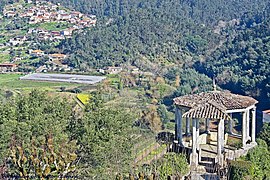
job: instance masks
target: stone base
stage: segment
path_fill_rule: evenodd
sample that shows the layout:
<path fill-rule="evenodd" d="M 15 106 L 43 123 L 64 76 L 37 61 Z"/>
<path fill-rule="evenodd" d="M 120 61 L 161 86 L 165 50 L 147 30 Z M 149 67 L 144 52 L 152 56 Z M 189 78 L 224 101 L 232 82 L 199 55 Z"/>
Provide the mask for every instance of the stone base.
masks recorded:
<path fill-rule="evenodd" d="M 190 156 L 190 162 L 191 170 L 195 170 L 197 168 L 198 164 L 198 153 L 191 153 Z"/>
<path fill-rule="evenodd" d="M 223 168 L 224 164 L 224 156 L 225 155 L 221 154 L 217 156 L 217 161 L 220 167 Z"/>
<path fill-rule="evenodd" d="M 249 144 L 253 146 L 253 147 L 257 146 L 257 142 L 252 142 Z"/>

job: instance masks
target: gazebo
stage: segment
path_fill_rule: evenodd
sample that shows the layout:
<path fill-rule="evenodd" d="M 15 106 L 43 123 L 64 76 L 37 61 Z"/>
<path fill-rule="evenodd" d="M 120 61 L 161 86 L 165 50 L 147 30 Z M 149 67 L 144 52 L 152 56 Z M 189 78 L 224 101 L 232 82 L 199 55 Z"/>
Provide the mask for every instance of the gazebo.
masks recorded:
<path fill-rule="evenodd" d="M 212 144 L 212 152 L 214 148 L 214 164 L 218 164 L 222 168 L 224 167 L 227 160 L 232 160 L 246 154 L 248 150 L 256 146 L 255 136 L 256 126 L 256 104 L 259 102 L 251 97 L 234 94 L 228 91 L 218 91 L 203 92 L 198 94 L 187 95 L 175 98 L 174 103 L 176 107 L 175 116 L 175 144 L 181 147 L 190 149 L 190 164 L 192 169 L 195 170 L 201 161 L 203 155 L 207 156 L 209 155 L 202 154 L 202 149 L 208 145 L 206 144 Z M 233 113 L 241 114 L 242 125 L 241 136 L 233 132 Z M 241 139 L 241 148 L 229 148 L 227 141 L 229 136 L 233 136 Z M 213 122 L 217 123 L 217 131 L 213 131 L 209 126 Z M 200 132 L 200 124 L 203 120 L 205 127 L 204 132 Z M 185 123 L 185 133 L 182 132 L 182 127 Z M 227 125 L 227 132 L 225 132 L 225 120 Z M 192 128 L 192 136 L 190 129 Z M 191 121 L 193 126 L 191 128 Z M 212 140 L 215 143 L 211 143 Z"/>

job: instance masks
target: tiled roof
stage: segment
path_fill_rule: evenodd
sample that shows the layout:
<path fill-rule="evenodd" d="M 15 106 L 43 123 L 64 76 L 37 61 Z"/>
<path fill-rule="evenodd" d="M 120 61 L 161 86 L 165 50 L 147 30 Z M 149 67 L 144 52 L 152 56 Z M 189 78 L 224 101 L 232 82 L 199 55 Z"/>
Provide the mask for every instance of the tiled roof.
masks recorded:
<path fill-rule="evenodd" d="M 240 109 L 244 109 L 250 106 L 254 105 L 259 102 L 258 101 L 251 97 L 234 94 L 233 94 L 228 91 L 212 91 L 208 92 L 204 92 L 197 94 L 181 96 L 174 99 L 174 104 L 180 106 L 190 108 L 189 111 L 183 114 L 183 117 L 194 118 L 206 118 L 219 120 L 222 119 L 230 119 L 230 117 L 226 112 L 226 110 Z"/>
<path fill-rule="evenodd" d="M 204 118 L 220 120 L 220 119 L 224 119 L 228 120 L 232 118 L 226 113 L 226 108 L 223 106 L 216 103 L 212 101 L 204 103 L 203 103 L 196 106 L 191 109 L 187 112 L 183 114 L 183 117 L 192 118 Z"/>
<path fill-rule="evenodd" d="M 209 92 L 204 92 L 197 94 L 187 95 L 175 98 L 173 102 L 177 105 L 186 107 L 191 108 L 198 104 L 206 103 L 207 102 L 212 101 L 220 105 L 224 106 L 226 110 L 241 109 L 246 108 L 252 105 L 254 105 L 258 103 L 258 101 L 251 97 L 239 95 L 237 94 L 233 94 L 228 91 L 211 91 Z"/>

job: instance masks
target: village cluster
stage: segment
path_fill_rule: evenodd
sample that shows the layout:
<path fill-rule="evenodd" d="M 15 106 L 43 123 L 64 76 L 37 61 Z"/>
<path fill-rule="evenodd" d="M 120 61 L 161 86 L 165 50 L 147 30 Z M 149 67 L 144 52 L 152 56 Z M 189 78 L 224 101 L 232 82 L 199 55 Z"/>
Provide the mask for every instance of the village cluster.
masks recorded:
<path fill-rule="evenodd" d="M 44 1 L 38 1 L 26 0 L 26 4 L 23 5 L 18 3 L 9 5 L 4 8 L 3 12 L 3 16 L 8 19 L 13 20 L 11 19 L 22 18 L 27 19 L 27 23 L 29 24 L 29 28 L 27 30 L 27 34 L 23 35 L 17 35 L 10 38 L 8 42 L 0 45 L 2 47 L 20 47 L 32 43 L 31 37 L 35 36 L 40 41 L 46 40 L 54 42 L 58 42 L 62 40 L 67 38 L 71 38 L 74 31 L 83 29 L 91 27 L 96 25 L 97 20 L 95 15 L 86 15 L 80 12 L 76 11 L 72 11 L 62 7 L 60 4 L 54 4 L 50 2 Z M 53 68 L 52 69 L 48 69 L 43 66 L 38 68 L 37 71 L 53 70 L 59 66 L 65 71 L 71 69 L 62 64 L 62 61 L 68 56 L 64 54 L 45 54 L 43 50 L 37 49 L 31 49 L 27 48 L 27 53 L 30 58 L 38 58 L 47 57 L 50 61 Z M 17 68 L 16 62 L 20 61 L 25 58 L 16 56 L 11 61 L 11 63 L 4 63 L 0 64 L 0 71 L 13 71 Z M 59 30 L 50 30 L 40 27 L 41 24 L 53 24 L 57 26 L 59 25 Z M 62 29 L 61 25 L 65 25 Z"/>
<path fill-rule="evenodd" d="M 49 31 L 44 29 L 38 28 L 37 29 L 33 28 L 29 29 L 28 33 L 37 33 L 40 40 L 56 40 L 68 38 L 72 36 L 73 31 L 89 27 L 95 26 L 97 20 L 95 15 L 86 15 L 80 12 L 76 11 L 70 11 L 62 8 L 59 4 L 57 5 L 50 2 L 44 1 L 37 1 L 33 2 L 30 0 L 28 0 L 28 4 L 33 5 L 24 7 L 21 5 L 13 6 L 15 5 L 10 5 L 5 8 L 3 12 L 3 15 L 8 18 L 17 17 L 24 18 L 22 17 L 28 18 L 28 24 L 51 23 L 66 23 L 70 26 L 68 28 L 60 31 Z"/>

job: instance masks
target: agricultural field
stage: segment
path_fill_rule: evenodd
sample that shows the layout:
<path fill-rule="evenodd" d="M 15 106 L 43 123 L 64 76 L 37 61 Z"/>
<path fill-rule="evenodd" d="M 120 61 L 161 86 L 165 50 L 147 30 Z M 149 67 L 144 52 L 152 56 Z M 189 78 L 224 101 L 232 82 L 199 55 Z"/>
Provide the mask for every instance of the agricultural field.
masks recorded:
<path fill-rule="evenodd" d="M 79 84 L 71 83 L 66 83 L 60 82 L 62 83 L 56 82 L 44 82 L 32 81 L 20 80 L 18 79 L 24 75 L 18 74 L 0 74 L 0 86 L 1 88 L 12 89 L 22 89 L 26 90 L 36 88 L 41 88 L 44 90 L 55 90 L 60 88 L 61 87 L 77 87 L 78 85 Z"/>
<path fill-rule="evenodd" d="M 44 29 L 50 31 L 58 31 L 68 28 L 72 26 L 72 24 L 69 24 L 65 22 L 48 22 L 44 23 L 31 25 L 28 27 L 33 28 L 39 28 Z"/>
<path fill-rule="evenodd" d="M 78 94 L 77 97 L 78 100 L 85 105 L 89 102 L 90 98 L 90 95 L 86 94 Z"/>

